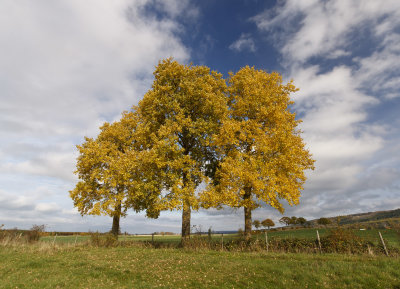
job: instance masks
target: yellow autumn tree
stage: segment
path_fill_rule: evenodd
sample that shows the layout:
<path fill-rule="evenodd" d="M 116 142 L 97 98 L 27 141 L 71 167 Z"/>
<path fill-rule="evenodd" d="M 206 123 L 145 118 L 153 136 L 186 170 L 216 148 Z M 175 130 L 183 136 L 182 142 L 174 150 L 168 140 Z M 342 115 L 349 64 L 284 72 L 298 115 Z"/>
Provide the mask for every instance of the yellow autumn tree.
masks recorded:
<path fill-rule="evenodd" d="M 141 171 L 147 169 L 151 170 L 154 164 L 147 162 L 147 152 L 141 150 L 140 145 L 135 138 L 136 128 L 138 124 L 138 116 L 136 111 L 123 113 L 121 120 L 111 124 L 105 123 L 100 129 L 100 133 L 96 139 L 86 138 L 83 144 L 77 146 L 79 153 L 76 173 L 80 180 L 70 194 L 75 206 L 82 215 L 105 215 L 112 216 L 113 220 L 111 232 L 117 236 L 120 226 L 120 216 L 126 216 L 127 209 L 131 208 L 137 211 L 147 209 L 148 217 L 157 217 L 159 212 L 156 208 L 159 190 L 149 187 L 150 180 L 144 185 Z M 148 174 L 149 179 L 153 176 Z"/>
<path fill-rule="evenodd" d="M 280 200 L 285 200 L 291 205 L 298 204 L 301 190 L 306 179 L 304 171 L 308 169 L 313 169 L 314 162 L 301 137 L 301 132 L 297 127 L 300 121 L 295 119 L 295 113 L 290 110 L 293 103 L 290 99 L 290 94 L 297 90 L 291 82 L 283 85 L 281 75 L 277 73 L 269 74 L 262 70 L 258 70 L 246 66 L 235 74 L 231 73 L 228 81 L 229 109 L 229 114 L 220 128 L 219 134 L 214 137 L 213 144 L 217 146 L 222 158 L 216 173 L 216 186 L 211 185 L 201 196 L 204 208 L 226 205 L 236 208 L 244 207 L 245 233 L 248 239 L 251 233 L 251 212 L 265 203 L 283 212 L 285 210 Z"/>
<path fill-rule="evenodd" d="M 156 164 L 158 172 L 156 177 L 150 177 L 155 181 L 157 180 L 162 189 L 162 193 L 157 203 L 159 210 L 182 210 L 182 240 L 190 236 L 190 226 L 191 210 L 200 208 L 196 189 L 201 182 L 208 183 L 215 170 L 216 159 L 215 154 L 215 148 L 211 146 L 212 137 L 220 130 L 221 121 L 227 113 L 226 96 L 226 83 L 221 74 L 215 72 L 204 66 L 183 65 L 171 59 L 167 59 L 159 62 L 154 73 L 155 79 L 151 88 L 139 103 L 138 109 L 142 123 L 139 138 L 146 148 L 150 155 L 148 160 Z"/>

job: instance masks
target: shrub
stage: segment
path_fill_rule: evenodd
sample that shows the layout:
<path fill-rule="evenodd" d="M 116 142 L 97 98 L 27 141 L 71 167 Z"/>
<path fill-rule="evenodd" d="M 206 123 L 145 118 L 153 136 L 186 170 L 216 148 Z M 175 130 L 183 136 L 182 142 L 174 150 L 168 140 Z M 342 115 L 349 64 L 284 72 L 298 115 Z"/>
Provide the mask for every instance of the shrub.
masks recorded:
<path fill-rule="evenodd" d="M 41 234 L 41 233 L 45 231 L 45 225 L 33 225 L 31 229 L 25 233 L 25 237 L 27 241 L 31 243 L 31 242 L 35 242 L 39 241 Z"/>
<path fill-rule="evenodd" d="M 117 246 L 118 244 L 118 237 L 113 234 L 109 233 L 105 234 L 102 234 L 98 232 L 94 232 L 96 233 L 91 233 L 90 238 L 90 244 L 97 247 L 110 247 Z"/>
<path fill-rule="evenodd" d="M 331 220 L 327 218 L 323 217 L 321 217 L 321 218 L 317 220 L 317 222 L 318 224 L 326 226 L 327 225 L 331 224 Z"/>

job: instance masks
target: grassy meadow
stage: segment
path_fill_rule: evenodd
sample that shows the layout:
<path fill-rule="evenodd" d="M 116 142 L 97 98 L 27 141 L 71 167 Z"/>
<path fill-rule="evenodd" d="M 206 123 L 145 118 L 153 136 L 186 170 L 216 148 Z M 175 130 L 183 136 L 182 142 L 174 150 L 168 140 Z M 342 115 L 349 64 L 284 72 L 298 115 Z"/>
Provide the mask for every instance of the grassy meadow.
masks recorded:
<path fill-rule="evenodd" d="M 394 247 L 400 248 L 400 239 L 398 235 L 394 230 L 388 229 L 372 229 L 363 231 L 355 229 L 351 230 L 358 236 L 363 239 L 368 240 L 376 244 L 380 243 L 379 234 L 380 231 L 387 245 Z M 268 239 L 280 238 L 282 239 L 287 238 L 316 239 L 316 228 L 301 228 L 303 229 L 298 229 L 279 231 L 268 231 Z M 88 241 L 91 236 L 72 235 L 68 236 L 57 236 L 54 243 L 71 243 L 69 244 L 78 243 Z M 136 241 L 140 242 L 145 241 L 152 241 L 152 235 L 120 235 L 118 240 L 122 242 L 127 241 Z M 154 241 L 164 243 L 174 243 L 176 244 L 180 242 L 180 236 L 176 235 L 154 235 Z M 240 238 L 237 234 L 230 234 L 228 235 L 224 234 L 224 242 Z M 320 237 L 328 235 L 331 229 L 318 229 Z M 41 238 L 41 241 L 48 242 L 54 242 L 54 236 L 46 236 Z M 221 234 L 212 234 L 212 241 L 217 241 L 221 240 L 222 236 Z M 252 236 L 255 239 L 265 240 L 265 237 L 264 233 Z M 207 236 L 204 233 L 203 236 Z"/>
<path fill-rule="evenodd" d="M 214 247 L 201 246 L 201 242 L 196 244 L 196 240 L 209 242 L 207 235 L 191 237 L 196 246 L 183 248 L 179 246 L 181 239 L 176 235 L 155 235 L 153 244 L 151 235 L 120 235 L 117 243 L 114 239 L 112 245 L 100 246 L 95 244 L 93 236 L 85 235 L 55 236 L 44 236 L 37 242 L 27 243 L 21 239 L 7 243 L 5 238 L 0 244 L 0 288 L 279 288 L 400 288 L 400 259 L 398 254 L 387 257 L 383 254 L 358 254 L 308 253 L 291 253 L 265 250 L 265 234 L 254 234 L 252 242 L 256 247 L 230 249 L 219 245 L 222 241 L 222 234 L 213 234 L 211 242 L 218 245 Z M 268 240 L 301 239 L 316 240 L 316 229 L 298 229 L 268 232 Z M 399 237 L 394 230 L 380 230 L 387 244 L 393 248 L 400 248 Z M 353 230 L 359 237 L 378 243 L 379 239 L 378 231 L 373 229 L 363 231 Z M 223 235 L 225 244 L 240 239 L 238 234 Z M 319 229 L 321 238 L 329 234 L 329 229 Z M 105 241 L 108 235 L 97 235 Z"/>
<path fill-rule="evenodd" d="M 139 246 L 102 248 L 87 246 L 72 246 L 61 244 L 54 247 L 47 243 L 41 242 L 32 245 L 0 247 L 0 288 L 400 288 L 400 259 L 380 256 L 323 254 L 300 254 L 253 252 L 233 252 L 201 250 L 143 248 Z"/>

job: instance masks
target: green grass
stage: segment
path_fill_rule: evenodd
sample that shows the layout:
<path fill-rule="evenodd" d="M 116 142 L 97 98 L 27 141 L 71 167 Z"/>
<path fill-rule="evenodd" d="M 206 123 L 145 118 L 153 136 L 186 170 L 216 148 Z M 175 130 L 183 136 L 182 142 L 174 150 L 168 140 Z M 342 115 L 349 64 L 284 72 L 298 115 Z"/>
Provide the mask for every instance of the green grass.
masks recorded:
<path fill-rule="evenodd" d="M 376 244 L 380 243 L 378 231 L 380 231 L 387 245 L 400 248 L 400 241 L 399 237 L 394 230 L 386 229 L 379 229 L 381 230 L 374 229 L 362 231 L 353 229 L 353 232 L 361 238 L 369 240 Z M 302 228 L 298 229 L 279 231 L 268 231 L 268 238 L 295 238 L 316 239 L 316 229 Z M 65 243 L 73 244 L 75 241 L 75 237 L 78 243 L 89 240 L 91 236 L 70 235 L 72 236 L 56 236 L 56 244 Z M 181 239 L 179 235 L 167 235 L 163 236 L 159 235 L 154 235 L 154 242 L 171 243 L 178 244 Z M 119 235 L 119 241 L 152 241 L 152 236 L 150 235 Z M 224 241 L 227 241 L 238 238 L 238 234 L 224 234 Z M 330 229 L 318 229 L 319 233 L 321 237 L 325 236 L 329 233 Z M 48 242 L 54 242 L 54 236 L 41 237 L 41 241 Z M 213 234 L 212 237 L 213 241 L 221 240 L 221 234 Z M 264 234 L 259 234 L 252 237 L 254 238 L 265 239 Z"/>
<path fill-rule="evenodd" d="M 192 251 L 180 249 L 155 249 L 135 247 L 98 248 L 82 246 L 70 247 L 64 245 L 60 247 L 43 249 L 37 245 L 15 247 L 0 247 L 0 288 L 400 288 L 400 260 L 395 258 L 361 256 L 296 254 L 256 253 L 209 251 Z"/>
<path fill-rule="evenodd" d="M 387 244 L 394 247 L 400 247 L 400 241 L 399 237 L 395 231 L 390 229 L 371 229 L 363 231 L 356 229 L 351 229 L 355 234 L 363 239 L 371 241 L 377 244 L 380 242 L 379 233 L 380 231 L 382 235 Z M 268 236 L 272 238 L 276 237 L 281 238 L 295 238 L 316 239 L 317 237 L 315 228 L 302 228 L 300 229 L 296 229 L 281 231 L 274 231 L 268 232 Z M 318 229 L 320 237 L 328 235 L 331 229 Z"/>
<path fill-rule="evenodd" d="M 75 238 L 77 243 L 78 243 L 86 241 L 90 239 L 90 236 L 72 235 L 68 235 L 70 236 L 57 236 L 55 240 L 55 243 L 59 244 L 62 243 L 68 243 L 72 244 L 75 243 Z M 46 236 L 40 238 L 40 241 L 47 242 L 53 242 L 55 237 L 56 236 Z"/>

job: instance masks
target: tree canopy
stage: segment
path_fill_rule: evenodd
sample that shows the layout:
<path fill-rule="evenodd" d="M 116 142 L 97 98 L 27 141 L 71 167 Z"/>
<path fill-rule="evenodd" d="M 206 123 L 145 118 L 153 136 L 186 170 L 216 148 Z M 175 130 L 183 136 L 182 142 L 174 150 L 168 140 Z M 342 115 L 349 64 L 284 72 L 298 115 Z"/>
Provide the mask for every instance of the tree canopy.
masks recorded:
<path fill-rule="evenodd" d="M 136 211 L 147 210 L 147 215 L 151 217 L 157 217 L 159 212 L 155 207 L 158 195 L 158 190 L 147 190 L 141 177 L 141 173 L 138 170 L 142 171 L 148 163 L 144 155 L 145 151 L 140 151 L 136 146 L 135 133 L 138 119 L 136 112 L 124 112 L 120 121 L 110 124 L 106 122 L 100 129 L 100 133 L 96 139 L 86 137 L 83 144 L 77 146 L 79 153 L 77 160 L 77 169 L 75 172 L 80 180 L 70 194 L 75 206 L 82 215 L 107 215 L 113 217 L 113 225 L 111 230 L 114 234 L 118 234 L 120 217 L 126 215 L 126 212 L 130 207 Z"/>
<path fill-rule="evenodd" d="M 301 190 L 306 178 L 304 173 L 305 169 L 313 169 L 314 162 L 301 137 L 301 131 L 296 127 L 300 122 L 290 110 L 293 103 L 290 99 L 290 94 L 298 90 L 290 81 L 287 85 L 282 83 L 282 77 L 277 73 L 269 73 L 246 66 L 235 74 L 231 73 L 228 82 L 228 109 L 229 113 L 222 123 L 219 134 L 215 136 L 214 142 L 222 157 L 216 172 L 217 186 L 212 185 L 203 195 L 204 203 L 209 206 L 216 206 L 223 204 L 233 207 L 243 207 L 245 212 L 245 234 L 250 237 L 251 227 L 251 211 L 261 206 L 265 203 L 283 212 L 284 210 L 281 200 L 286 200 L 290 206 L 298 204 Z"/>
<path fill-rule="evenodd" d="M 111 124 L 105 123 L 96 139 L 86 138 L 84 143 L 78 146 L 77 174 L 80 180 L 70 195 L 81 214 L 111 215 L 119 228 L 119 217 L 124 216 L 131 207 L 134 211 L 146 210 L 149 217 L 157 217 L 162 210 L 182 210 L 182 237 L 187 238 L 190 233 L 191 209 L 229 206 L 235 208 L 244 208 L 245 218 L 245 232 L 248 237 L 251 232 L 251 211 L 266 204 L 284 212 L 283 199 L 290 205 L 298 204 L 301 190 L 306 179 L 304 171 L 313 168 L 314 162 L 301 137 L 301 132 L 297 127 L 300 122 L 291 110 L 293 103 L 289 95 L 298 90 L 291 82 L 284 84 L 279 73 L 269 73 L 246 66 L 225 80 L 222 75 L 205 66 L 183 65 L 171 59 L 159 61 L 154 73 L 154 81 L 151 88 L 132 111 L 123 113 L 121 120 Z M 196 190 L 202 182 L 206 189 L 202 191 Z"/>
<path fill-rule="evenodd" d="M 271 227 L 275 226 L 275 223 L 270 219 L 268 218 L 264 220 L 261 222 L 261 225 L 264 227 L 268 227 L 268 229 Z"/>
<path fill-rule="evenodd" d="M 216 161 L 216 154 L 215 149 L 211 144 L 212 139 L 219 129 L 227 111 L 226 99 L 225 95 L 226 85 L 222 75 L 204 66 L 183 65 L 170 59 L 159 62 L 154 73 L 155 79 L 151 88 L 139 103 L 138 108 L 143 124 L 148 149 L 153 152 L 154 161 L 159 163 L 160 175 L 164 176 L 160 181 L 162 189 L 165 193 L 160 198 L 160 209 L 182 209 L 182 236 L 187 237 L 190 233 L 190 219 L 191 209 L 198 210 L 200 203 L 195 191 L 198 185 L 203 182 L 209 184 L 215 171 Z"/>

